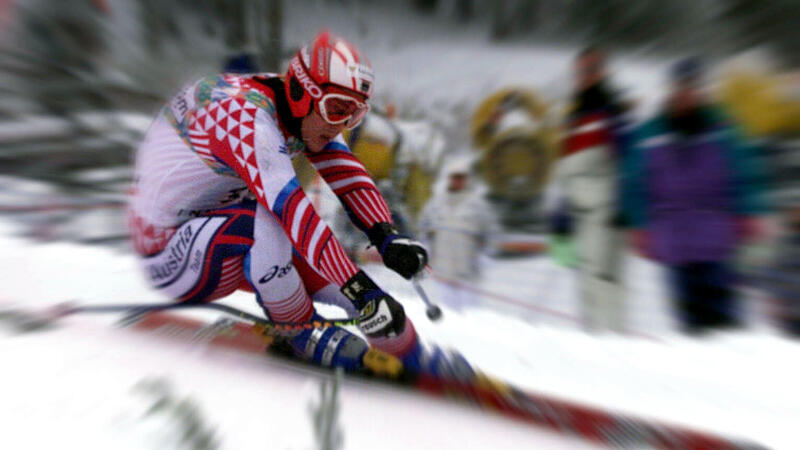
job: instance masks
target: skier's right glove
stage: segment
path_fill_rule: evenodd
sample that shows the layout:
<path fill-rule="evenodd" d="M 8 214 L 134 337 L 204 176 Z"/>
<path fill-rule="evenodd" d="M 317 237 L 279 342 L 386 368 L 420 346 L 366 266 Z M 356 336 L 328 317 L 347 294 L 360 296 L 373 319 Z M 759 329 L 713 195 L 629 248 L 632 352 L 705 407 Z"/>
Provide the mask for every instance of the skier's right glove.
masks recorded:
<path fill-rule="evenodd" d="M 360 316 L 359 328 L 369 337 L 389 337 L 401 334 L 405 326 L 405 313 L 402 305 L 378 287 L 362 270 L 342 285 L 341 292 L 351 300 L 359 312 Z"/>

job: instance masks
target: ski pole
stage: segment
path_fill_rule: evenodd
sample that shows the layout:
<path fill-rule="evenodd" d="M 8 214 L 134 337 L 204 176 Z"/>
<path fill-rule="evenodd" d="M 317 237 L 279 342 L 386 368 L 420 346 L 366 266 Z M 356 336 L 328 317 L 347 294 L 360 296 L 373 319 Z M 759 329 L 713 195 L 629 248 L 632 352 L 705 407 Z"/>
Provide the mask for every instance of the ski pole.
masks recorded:
<path fill-rule="evenodd" d="M 442 312 L 438 305 L 433 304 L 422 287 L 419 281 L 419 277 L 415 277 L 411 280 L 414 288 L 425 304 L 426 306 L 426 314 L 428 318 L 432 321 L 438 321 L 442 316 Z"/>
<path fill-rule="evenodd" d="M 161 303 L 81 305 L 73 305 L 66 303 L 57 305 L 38 314 L 19 311 L 4 311 L 1 315 L 24 331 L 31 331 L 47 327 L 60 318 L 75 314 L 104 313 L 130 313 L 128 317 L 154 312 L 196 308 L 216 310 L 270 329 L 281 331 L 289 331 L 336 326 L 358 325 L 360 318 L 349 318 L 314 320 L 301 322 L 275 322 L 227 305 L 215 303 Z"/>

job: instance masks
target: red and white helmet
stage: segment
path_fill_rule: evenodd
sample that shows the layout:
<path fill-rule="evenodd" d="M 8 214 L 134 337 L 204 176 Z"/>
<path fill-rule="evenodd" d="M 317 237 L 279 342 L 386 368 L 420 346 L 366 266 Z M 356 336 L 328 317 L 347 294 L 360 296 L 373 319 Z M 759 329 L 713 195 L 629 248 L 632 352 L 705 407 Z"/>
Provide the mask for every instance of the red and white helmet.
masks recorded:
<path fill-rule="evenodd" d="M 310 113 L 312 105 L 329 124 L 345 124 L 349 128 L 355 127 L 361 120 L 369 109 L 367 102 L 373 91 L 374 75 L 369 62 L 348 42 L 331 34 L 327 31 L 322 31 L 307 45 L 300 49 L 290 62 L 287 72 L 285 85 L 287 98 L 294 117 L 304 117 Z"/>

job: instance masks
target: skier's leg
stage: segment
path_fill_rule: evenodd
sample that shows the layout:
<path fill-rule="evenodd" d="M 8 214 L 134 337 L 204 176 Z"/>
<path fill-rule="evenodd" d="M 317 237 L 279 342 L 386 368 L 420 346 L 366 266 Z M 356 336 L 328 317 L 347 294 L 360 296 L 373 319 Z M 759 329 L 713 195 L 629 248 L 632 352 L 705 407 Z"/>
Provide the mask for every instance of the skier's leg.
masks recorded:
<path fill-rule="evenodd" d="M 253 231 L 253 243 L 245 258 L 244 271 L 256 295 L 257 302 L 265 311 L 271 320 L 282 322 L 296 322 L 309 320 L 313 313 L 313 305 L 292 263 L 292 245 L 278 222 L 264 207 L 258 205 L 255 212 Z"/>
<path fill-rule="evenodd" d="M 367 337 L 370 346 L 397 357 L 402 361 L 405 369 L 415 373 L 426 373 L 463 381 L 469 381 L 475 374 L 469 363 L 458 352 L 445 350 L 435 345 L 424 346 L 418 338 L 412 321 L 407 316 L 404 330 L 399 336 L 383 337 Z M 314 301 L 343 307 L 349 314 L 354 316 L 358 314 L 351 301 L 340 292 L 340 287 L 330 282 L 313 269 L 301 258 L 295 252 L 294 265 L 313 297 Z"/>
<path fill-rule="evenodd" d="M 292 245 L 279 223 L 265 208 L 258 204 L 255 215 L 253 235 L 253 244 L 244 261 L 245 273 L 255 293 L 259 304 L 271 320 L 281 322 L 304 322 L 319 317 L 314 310 L 312 300 L 293 262 L 293 250 Z M 316 328 L 285 334 L 296 355 L 325 366 L 340 366 L 350 370 L 361 366 L 363 356 L 368 348 L 364 341 L 343 328 L 334 326 L 322 328 Z"/>
<path fill-rule="evenodd" d="M 313 301 L 339 307 L 345 310 L 348 317 L 358 317 L 358 312 L 352 302 L 340 292 L 340 288 L 326 279 L 325 277 L 315 270 L 296 252 L 294 252 L 292 261 Z"/>
<path fill-rule="evenodd" d="M 351 300 L 341 293 L 340 287 L 329 281 L 316 271 L 295 253 L 295 265 L 306 286 L 311 286 L 309 290 L 312 294 L 315 301 L 342 307 L 350 315 L 354 316 L 358 314 Z M 417 336 L 411 320 L 406 317 L 405 329 L 398 336 L 384 337 L 367 337 L 369 344 L 385 352 L 401 358 L 409 353 L 417 343 Z"/>
<path fill-rule="evenodd" d="M 196 302 L 209 301 L 226 296 L 235 291 L 243 280 L 242 261 L 252 242 L 252 230 L 255 201 L 245 201 L 240 204 L 214 211 L 186 222 L 176 229 L 158 229 L 152 226 L 143 226 L 141 220 L 133 222 L 132 231 L 137 250 L 149 249 L 151 253 L 143 255 L 141 262 L 146 276 L 151 285 L 164 295 L 175 300 Z"/>
<path fill-rule="evenodd" d="M 469 364 L 456 352 L 443 350 L 436 346 L 424 347 L 419 340 L 411 320 L 406 316 L 404 329 L 399 335 L 383 337 L 367 336 L 370 346 L 397 357 L 402 360 L 405 368 L 416 373 L 422 372 L 448 376 L 466 380 L 474 374 Z M 327 279 L 309 265 L 297 252 L 293 252 L 292 270 L 296 270 L 308 292 L 317 302 L 340 306 L 351 316 L 359 315 L 352 301 L 341 292 L 341 287 Z M 294 339 L 295 351 L 309 357 L 314 352 L 314 358 L 321 358 L 320 363 L 325 364 L 327 360 L 325 356 L 332 352 L 305 350 L 307 344 L 309 349 L 322 349 L 329 336 L 318 331 L 313 332 L 305 332 Z M 340 355 L 349 355 L 349 361 L 356 361 L 354 355 L 363 356 L 362 350 L 366 353 L 366 345 L 362 348 L 354 341 L 348 341 L 349 347 Z M 332 336 L 329 342 L 339 342 L 341 335 Z M 340 328 L 330 328 L 336 330 Z"/>
<path fill-rule="evenodd" d="M 314 314 L 312 303 L 291 264 L 292 254 L 291 245 L 280 226 L 251 199 L 237 205 L 210 212 L 203 216 L 190 220 L 174 230 L 156 230 L 152 227 L 139 227 L 132 230 L 139 242 L 147 243 L 153 249 L 154 237 L 160 237 L 159 250 L 142 259 L 146 275 L 154 287 L 165 295 L 176 300 L 194 302 L 209 301 L 226 296 L 246 284 L 257 294 L 258 302 L 273 321 L 300 321 L 312 319 Z M 350 369 L 360 366 L 361 358 L 367 349 L 367 343 L 340 327 L 330 327 L 325 329 L 309 330 L 288 337 L 298 355 L 321 364 L 340 366 Z"/>

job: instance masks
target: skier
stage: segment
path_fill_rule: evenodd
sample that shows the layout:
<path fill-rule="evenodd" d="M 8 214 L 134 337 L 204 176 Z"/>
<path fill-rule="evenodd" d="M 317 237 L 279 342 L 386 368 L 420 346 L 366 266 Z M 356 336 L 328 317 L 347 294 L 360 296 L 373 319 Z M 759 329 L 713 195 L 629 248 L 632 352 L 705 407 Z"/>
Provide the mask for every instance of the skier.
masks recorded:
<path fill-rule="evenodd" d="M 373 91 L 373 72 L 369 64 L 350 43 L 323 31 L 293 57 L 284 78 L 273 74 L 234 75 L 228 74 L 206 77 L 183 88 L 158 114 L 137 152 L 130 218 L 134 247 L 139 254 L 148 280 L 161 293 L 180 302 L 206 302 L 226 296 L 239 289 L 254 291 L 259 305 L 273 322 L 307 323 L 318 318 L 311 299 L 339 305 L 360 318 L 360 327 L 371 345 L 402 359 L 406 366 L 419 365 L 423 352 L 412 323 L 406 318 L 403 307 L 348 258 L 337 239 L 309 202 L 296 177 L 291 160 L 301 154 L 307 158 L 339 198 L 352 221 L 378 249 L 385 265 L 409 280 L 426 266 L 428 254 L 421 244 L 397 233 L 385 202 L 361 163 L 353 156 L 339 133 L 357 125 L 370 108 L 367 102 Z M 359 367 L 368 345 L 357 336 L 338 326 L 293 332 L 286 337 L 297 355 L 320 364 L 351 369 Z"/>

